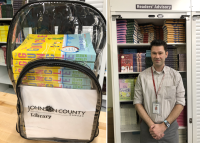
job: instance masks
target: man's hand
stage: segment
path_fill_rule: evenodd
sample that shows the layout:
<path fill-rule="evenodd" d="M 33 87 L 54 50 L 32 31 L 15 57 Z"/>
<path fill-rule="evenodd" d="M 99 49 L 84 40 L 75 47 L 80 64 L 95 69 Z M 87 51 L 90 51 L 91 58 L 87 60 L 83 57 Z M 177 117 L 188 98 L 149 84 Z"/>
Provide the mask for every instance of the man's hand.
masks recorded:
<path fill-rule="evenodd" d="M 159 140 L 164 137 L 164 132 L 167 128 L 165 124 L 163 123 L 159 124 L 155 124 L 150 127 L 149 131 L 153 138 L 157 140 Z"/>

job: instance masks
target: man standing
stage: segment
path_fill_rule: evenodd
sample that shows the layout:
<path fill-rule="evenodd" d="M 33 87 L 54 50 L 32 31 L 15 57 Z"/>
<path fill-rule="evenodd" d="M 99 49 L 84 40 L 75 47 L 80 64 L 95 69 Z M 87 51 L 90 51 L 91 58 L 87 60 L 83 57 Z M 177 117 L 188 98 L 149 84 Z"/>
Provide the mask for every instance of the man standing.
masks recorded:
<path fill-rule="evenodd" d="M 134 102 L 135 107 L 138 113 L 142 120 L 140 127 L 141 132 L 140 133 L 140 139 L 141 143 L 179 143 L 178 130 L 178 124 L 176 118 L 179 116 L 185 105 L 185 91 L 180 73 L 173 69 L 165 65 L 165 59 L 167 58 L 168 54 L 167 50 L 167 46 L 165 42 L 161 40 L 155 40 L 151 42 L 151 57 L 153 62 L 153 66 L 145 70 L 139 74 L 135 87 Z"/>

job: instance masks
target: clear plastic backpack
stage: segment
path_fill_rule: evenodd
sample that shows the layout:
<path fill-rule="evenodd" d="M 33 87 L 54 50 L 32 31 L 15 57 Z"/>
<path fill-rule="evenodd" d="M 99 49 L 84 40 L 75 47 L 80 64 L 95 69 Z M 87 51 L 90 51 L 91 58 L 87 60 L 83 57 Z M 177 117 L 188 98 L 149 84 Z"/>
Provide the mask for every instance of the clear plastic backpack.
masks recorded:
<path fill-rule="evenodd" d="M 97 76 L 100 60 L 99 55 L 101 54 L 106 42 L 106 22 L 104 17 L 97 9 L 90 5 L 83 2 L 75 1 L 39 1 L 26 4 L 22 7 L 18 11 L 14 16 L 9 29 L 7 41 L 7 63 L 8 73 L 18 98 L 17 106 L 18 120 L 16 125 L 16 129 L 23 138 L 33 140 L 42 140 L 62 142 L 91 142 L 98 134 L 98 122 L 101 108 L 102 98 L 102 91 Z"/>

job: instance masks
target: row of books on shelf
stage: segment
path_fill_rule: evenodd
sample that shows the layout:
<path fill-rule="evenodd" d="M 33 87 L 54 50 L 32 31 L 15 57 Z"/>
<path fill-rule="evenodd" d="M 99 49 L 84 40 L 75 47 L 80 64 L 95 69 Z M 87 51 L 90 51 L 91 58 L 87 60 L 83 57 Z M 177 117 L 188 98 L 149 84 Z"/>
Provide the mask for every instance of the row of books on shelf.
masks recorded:
<path fill-rule="evenodd" d="M 138 24 L 137 20 L 133 19 L 118 19 L 116 25 L 117 23 L 117 43 L 149 43 L 156 39 L 161 39 L 168 43 L 185 43 L 185 21 L 184 19 L 178 20 L 180 19 L 170 19 L 164 20 L 164 22 L 163 26 L 157 26 L 153 24 Z"/>
<path fill-rule="evenodd" d="M 133 104 L 120 104 L 120 113 L 121 125 L 135 125 L 140 124 L 141 120 L 141 119 L 138 114 Z M 186 127 L 187 125 L 187 106 L 185 106 L 183 110 L 180 114 L 178 118 L 177 117 L 177 122 L 180 127 Z M 183 131 L 180 131 L 180 133 L 181 135 L 186 134 L 183 129 Z"/>
<path fill-rule="evenodd" d="M 0 42 L 7 42 L 7 38 L 9 27 L 9 25 L 5 25 L 4 24 L 0 25 Z"/>
<path fill-rule="evenodd" d="M 143 50 L 137 51 L 137 49 L 121 49 L 119 50 L 118 59 L 118 72 L 126 73 L 131 72 L 141 72 L 146 69 L 152 66 L 153 64 L 151 57 L 151 51 L 149 50 Z M 165 65 L 170 67 L 176 70 L 182 71 L 186 71 L 186 54 L 177 54 L 177 49 L 172 47 L 168 49 L 168 56 L 165 61 Z M 170 47 L 169 45 L 168 47 Z"/>
<path fill-rule="evenodd" d="M 8 0 L 7 1 L 7 3 L 3 2 L 0 2 L 0 18 L 12 18 L 13 16 L 13 7 L 10 1 Z"/>
<path fill-rule="evenodd" d="M 2 45 L 4 46 L 1 46 L 0 51 L 0 63 L 5 63 L 6 65 L 6 45 Z"/>

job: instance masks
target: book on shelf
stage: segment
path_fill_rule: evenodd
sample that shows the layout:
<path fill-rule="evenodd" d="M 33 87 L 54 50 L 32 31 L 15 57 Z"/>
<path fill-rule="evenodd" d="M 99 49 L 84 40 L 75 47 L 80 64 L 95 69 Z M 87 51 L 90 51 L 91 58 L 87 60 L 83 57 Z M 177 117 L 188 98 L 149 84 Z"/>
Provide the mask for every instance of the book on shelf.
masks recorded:
<path fill-rule="evenodd" d="M 124 73 L 129 72 L 133 72 L 133 54 L 121 54 L 121 72 Z"/>
<path fill-rule="evenodd" d="M 119 80 L 119 87 L 122 88 L 123 83 L 130 83 L 130 89 L 131 91 L 130 90 L 131 94 L 131 100 L 133 100 L 134 94 L 134 78 L 125 78 L 127 79 L 122 78 L 120 79 Z M 121 100 L 123 100 L 122 98 Z M 121 86 L 121 84 L 122 84 L 122 85 Z"/>
<path fill-rule="evenodd" d="M 120 83 L 119 86 L 119 96 L 120 100 L 131 100 L 131 83 Z"/>
<path fill-rule="evenodd" d="M 136 109 L 135 109 L 133 104 L 121 104 L 120 107 L 120 113 L 121 123 L 119 123 L 123 126 L 124 125 L 136 125 L 137 123 L 137 118 Z"/>

